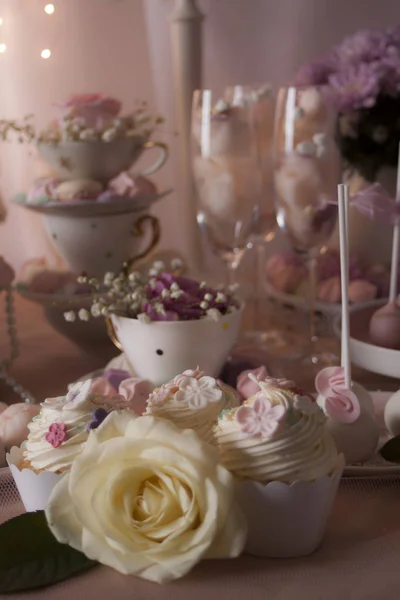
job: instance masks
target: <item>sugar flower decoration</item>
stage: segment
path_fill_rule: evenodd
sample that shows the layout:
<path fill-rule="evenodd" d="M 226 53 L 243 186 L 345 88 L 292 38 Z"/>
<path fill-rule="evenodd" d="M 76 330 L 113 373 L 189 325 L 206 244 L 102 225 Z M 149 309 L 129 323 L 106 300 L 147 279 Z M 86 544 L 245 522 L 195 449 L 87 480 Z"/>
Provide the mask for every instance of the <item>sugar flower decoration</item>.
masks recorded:
<path fill-rule="evenodd" d="M 252 436 L 267 438 L 272 437 L 278 428 L 280 422 L 286 413 L 284 405 L 273 405 L 266 397 L 258 397 L 254 402 L 252 406 L 241 406 L 236 413 L 237 422 L 242 425 L 242 432 Z"/>
<path fill-rule="evenodd" d="M 66 410 L 75 410 L 77 406 L 79 406 L 83 404 L 89 400 L 92 393 L 91 389 L 93 381 L 89 379 L 83 382 L 78 382 L 71 387 L 66 396 L 66 406 L 63 408 Z"/>
<path fill-rule="evenodd" d="M 186 378 L 189 377 L 194 378 L 198 380 L 202 377 L 204 376 L 204 372 L 199 369 L 197 366 L 195 370 L 188 369 L 190 370 L 185 370 L 183 373 L 178 375 L 174 378 L 173 383 L 178 386 L 179 386 L 182 381 Z"/>
<path fill-rule="evenodd" d="M 186 377 L 180 382 L 178 391 L 176 394 L 176 401 L 179 402 L 185 403 L 190 407 L 194 409 L 200 409 L 205 407 L 209 403 L 219 402 L 221 400 L 223 392 L 218 386 L 217 382 L 214 378 L 207 376 L 203 376 L 198 379 L 191 377 Z"/>
<path fill-rule="evenodd" d="M 58 448 L 67 438 L 66 425 L 65 423 L 55 423 L 51 424 L 47 433 L 45 437 L 46 441 L 50 443 L 54 448 Z"/>
<path fill-rule="evenodd" d="M 356 395 L 350 389 L 346 387 L 343 367 L 327 367 L 319 372 L 315 381 L 316 390 L 324 400 L 324 411 L 331 418 L 343 423 L 352 423 L 356 421 L 360 414 L 360 405 Z"/>
<path fill-rule="evenodd" d="M 88 423 L 87 428 L 88 431 L 96 429 L 100 426 L 110 413 L 106 410 L 102 408 L 99 408 L 94 411 L 92 416 L 92 420 Z"/>

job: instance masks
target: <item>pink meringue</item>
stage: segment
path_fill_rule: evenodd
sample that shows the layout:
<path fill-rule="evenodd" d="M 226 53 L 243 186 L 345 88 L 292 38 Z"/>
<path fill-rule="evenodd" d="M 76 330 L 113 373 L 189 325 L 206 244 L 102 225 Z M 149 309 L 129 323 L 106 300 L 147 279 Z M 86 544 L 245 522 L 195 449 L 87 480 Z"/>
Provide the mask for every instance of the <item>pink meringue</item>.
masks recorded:
<path fill-rule="evenodd" d="M 304 278 L 306 274 L 304 266 L 292 264 L 286 260 L 284 256 L 277 254 L 272 256 L 271 256 L 267 262 L 266 268 L 267 278 L 275 289 L 284 293 L 294 293 L 296 289 Z"/>
<path fill-rule="evenodd" d="M 12 267 L 0 256 L 0 288 L 9 288 L 15 276 L 15 273 Z"/>
<path fill-rule="evenodd" d="M 334 276 L 319 283 L 317 287 L 317 299 L 324 302 L 331 303 L 337 303 L 341 301 L 341 284 L 340 277 Z"/>
<path fill-rule="evenodd" d="M 378 290 L 377 286 L 367 280 L 357 279 L 349 283 L 348 294 L 350 302 L 355 303 L 365 302 L 370 301 L 376 298 Z"/>
<path fill-rule="evenodd" d="M 28 425 L 32 420 L 40 411 L 40 405 L 37 405 L 29 403 L 17 403 L 9 406 L 0 413 L 0 445 L 4 444 L 5 448 L 9 449 L 13 446 L 20 446 L 29 435 Z"/>
<path fill-rule="evenodd" d="M 244 371 L 240 373 L 237 379 L 237 383 L 236 388 L 242 400 L 245 400 L 259 392 L 260 388 L 249 376 L 250 373 L 255 376 L 257 380 L 263 381 L 268 376 L 267 369 L 264 365 L 253 370 L 249 369 Z"/>
<path fill-rule="evenodd" d="M 130 410 L 139 416 L 142 415 L 146 408 L 146 402 L 150 394 L 153 390 L 153 386 L 149 381 L 141 379 L 137 377 L 131 377 L 123 380 L 119 385 L 118 390 L 106 379 L 102 377 L 99 377 L 93 380 L 91 391 L 98 394 L 111 398 L 122 397 L 125 401 L 125 408 Z"/>

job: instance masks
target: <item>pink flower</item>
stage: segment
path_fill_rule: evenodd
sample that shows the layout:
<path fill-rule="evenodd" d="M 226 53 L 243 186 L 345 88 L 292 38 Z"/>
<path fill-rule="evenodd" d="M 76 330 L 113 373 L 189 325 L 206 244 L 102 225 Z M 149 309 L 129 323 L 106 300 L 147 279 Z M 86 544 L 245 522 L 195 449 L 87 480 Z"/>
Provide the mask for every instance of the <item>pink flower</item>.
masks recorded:
<path fill-rule="evenodd" d="M 242 425 L 242 432 L 254 436 L 266 438 L 272 437 L 278 428 L 280 422 L 283 418 L 285 414 L 285 410 L 284 406 L 278 404 L 273 406 L 267 398 L 263 397 L 258 397 L 252 406 L 241 406 L 238 410 L 236 416 L 237 421 Z"/>
<path fill-rule="evenodd" d="M 249 376 L 250 373 L 258 380 L 264 380 L 267 376 L 267 370 L 265 366 L 261 366 L 253 370 L 246 370 L 239 374 L 237 379 L 237 383 L 236 388 L 242 398 L 246 399 L 256 394 L 260 390 L 260 386 L 252 380 Z"/>
<path fill-rule="evenodd" d="M 84 94 L 80 95 L 72 95 L 66 102 L 56 105 L 61 108 L 70 109 L 68 115 L 73 118 L 78 117 L 84 119 L 86 127 L 98 129 L 103 127 L 117 117 L 121 109 L 121 103 L 116 99 L 98 94 Z"/>
<path fill-rule="evenodd" d="M 50 425 L 50 426 L 45 438 L 54 448 L 58 448 L 67 438 L 66 425 L 65 423 L 54 423 Z"/>
<path fill-rule="evenodd" d="M 98 377 L 93 380 L 91 387 L 91 393 L 97 394 L 99 395 L 111 397 L 115 395 L 117 391 L 111 383 L 106 379 L 102 377 Z"/>
<path fill-rule="evenodd" d="M 316 377 L 315 384 L 317 392 L 323 397 L 325 401 L 324 410 L 329 417 L 343 423 L 352 423 L 356 421 L 360 414 L 360 404 L 355 394 L 345 385 L 344 367 L 328 367 L 321 370 Z"/>
<path fill-rule="evenodd" d="M 0 256 L 0 288 L 9 288 L 13 280 L 15 275 L 14 271 L 10 265 Z"/>

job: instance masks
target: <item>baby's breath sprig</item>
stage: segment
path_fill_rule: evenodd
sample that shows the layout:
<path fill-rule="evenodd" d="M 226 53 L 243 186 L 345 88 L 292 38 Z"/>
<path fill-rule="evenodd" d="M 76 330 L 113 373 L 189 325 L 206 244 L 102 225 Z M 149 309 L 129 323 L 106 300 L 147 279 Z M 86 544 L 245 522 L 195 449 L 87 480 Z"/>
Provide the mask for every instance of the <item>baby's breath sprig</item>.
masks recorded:
<path fill-rule="evenodd" d="M 12 120 L 0 119 L 0 139 L 3 141 L 9 141 L 10 134 L 16 135 L 18 142 L 21 143 L 27 142 L 29 143 L 33 141 L 36 137 L 34 125 L 30 122 L 34 118 L 34 114 L 29 114 L 24 117 L 22 121 Z"/>
<path fill-rule="evenodd" d="M 213 289 L 204 282 L 199 283 L 193 280 L 181 276 L 183 265 L 181 259 L 173 259 L 168 268 L 163 261 L 155 261 L 146 273 L 135 271 L 128 273 L 125 265 L 120 273 L 115 274 L 111 272 L 105 274 L 102 281 L 92 277 L 82 276 L 78 277 L 78 283 L 87 285 L 91 289 L 92 301 L 90 311 L 82 308 L 76 312 L 70 310 L 64 314 L 66 320 L 71 322 L 77 319 L 87 321 L 91 317 L 108 317 L 112 314 L 135 318 L 144 323 L 148 323 L 152 321 L 167 321 L 190 320 L 205 318 L 216 320 L 238 308 L 239 303 L 230 290 Z"/>

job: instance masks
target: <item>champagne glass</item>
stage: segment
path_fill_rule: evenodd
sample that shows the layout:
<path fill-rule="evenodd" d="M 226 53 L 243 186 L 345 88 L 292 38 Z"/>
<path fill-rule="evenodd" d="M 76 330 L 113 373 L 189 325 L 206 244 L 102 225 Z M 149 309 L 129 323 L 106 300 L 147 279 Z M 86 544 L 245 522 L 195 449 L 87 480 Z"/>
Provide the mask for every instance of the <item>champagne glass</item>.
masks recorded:
<path fill-rule="evenodd" d="M 234 86 L 226 90 L 222 98 L 215 100 L 211 90 L 198 90 L 193 93 L 192 130 L 193 148 L 192 159 L 194 179 L 197 193 L 197 220 L 201 229 L 206 236 L 214 253 L 222 259 L 227 269 L 227 280 L 229 285 L 235 284 L 235 273 L 246 250 L 249 240 L 259 216 L 262 188 L 254 115 L 247 91 L 243 86 Z"/>
<path fill-rule="evenodd" d="M 310 337 L 306 362 L 319 368 L 337 362 L 337 355 L 329 349 L 332 340 L 318 338 L 316 334 L 315 317 L 316 275 L 317 258 L 330 238 L 335 226 L 337 218 L 336 194 L 341 172 L 340 155 L 335 140 L 336 113 L 328 103 L 323 88 L 313 87 L 289 87 L 280 89 L 278 95 L 275 116 L 274 149 L 274 174 L 275 196 L 278 226 L 287 236 L 295 250 L 304 255 L 309 271 L 309 289 Z"/>

